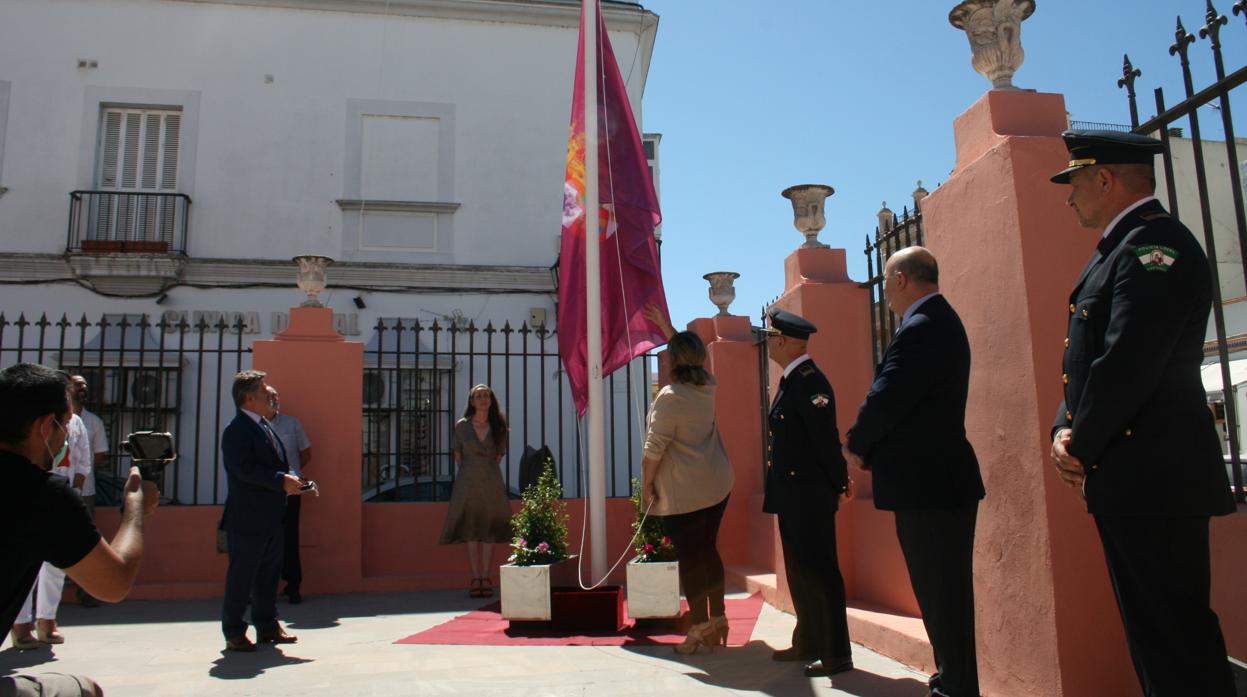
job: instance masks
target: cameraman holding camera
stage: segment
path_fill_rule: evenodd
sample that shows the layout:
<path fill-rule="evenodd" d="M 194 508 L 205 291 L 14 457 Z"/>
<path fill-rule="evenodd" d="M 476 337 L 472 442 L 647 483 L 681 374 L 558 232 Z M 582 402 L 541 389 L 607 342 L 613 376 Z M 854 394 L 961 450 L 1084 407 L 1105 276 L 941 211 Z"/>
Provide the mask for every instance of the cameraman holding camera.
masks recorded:
<path fill-rule="evenodd" d="M 24 363 L 0 371 L 0 531 L 0 628 L 11 626 L 44 560 L 63 569 L 78 585 L 99 599 L 115 603 L 127 596 L 136 578 L 143 552 L 142 528 L 144 519 L 157 505 L 159 493 L 153 483 L 142 481 L 137 468 L 132 468 L 123 490 L 123 504 L 121 524 L 111 543 L 104 540 L 92 521 L 81 498 L 66 479 L 52 476 L 49 471 L 59 452 L 67 446 L 66 424 L 70 418 L 69 383 L 62 373 L 40 365 Z M 73 697 L 103 695 L 99 686 L 87 677 L 53 674 L 0 676 L 0 697 Z"/>

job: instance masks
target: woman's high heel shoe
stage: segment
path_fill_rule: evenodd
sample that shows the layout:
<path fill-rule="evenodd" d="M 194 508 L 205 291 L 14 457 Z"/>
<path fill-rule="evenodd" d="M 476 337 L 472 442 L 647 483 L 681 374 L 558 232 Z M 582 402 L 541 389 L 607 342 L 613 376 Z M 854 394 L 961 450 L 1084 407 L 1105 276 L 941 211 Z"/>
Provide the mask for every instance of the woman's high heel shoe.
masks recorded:
<path fill-rule="evenodd" d="M 717 645 L 727 646 L 727 641 L 729 630 L 729 626 L 726 616 L 712 616 L 709 621 L 715 633 L 711 637 L 711 643 Z"/>
<path fill-rule="evenodd" d="M 696 654 L 703 646 L 710 651 L 717 642 L 718 633 L 712 620 L 691 626 L 684 641 L 673 648 L 675 652 L 684 655 Z"/>

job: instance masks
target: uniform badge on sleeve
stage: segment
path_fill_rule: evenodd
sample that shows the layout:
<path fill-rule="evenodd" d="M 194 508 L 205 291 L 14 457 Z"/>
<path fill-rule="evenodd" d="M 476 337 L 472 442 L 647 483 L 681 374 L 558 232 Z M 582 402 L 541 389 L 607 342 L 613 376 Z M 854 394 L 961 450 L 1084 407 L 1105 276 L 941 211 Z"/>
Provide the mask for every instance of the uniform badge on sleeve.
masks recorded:
<path fill-rule="evenodd" d="M 1156 245 L 1147 245 L 1136 248 L 1135 253 L 1146 271 L 1166 271 L 1172 266 L 1179 254 L 1176 250 L 1166 246 Z"/>
<path fill-rule="evenodd" d="M 811 401 L 814 406 L 818 408 L 826 407 L 830 402 L 830 398 L 828 395 L 819 393 L 811 396 Z"/>

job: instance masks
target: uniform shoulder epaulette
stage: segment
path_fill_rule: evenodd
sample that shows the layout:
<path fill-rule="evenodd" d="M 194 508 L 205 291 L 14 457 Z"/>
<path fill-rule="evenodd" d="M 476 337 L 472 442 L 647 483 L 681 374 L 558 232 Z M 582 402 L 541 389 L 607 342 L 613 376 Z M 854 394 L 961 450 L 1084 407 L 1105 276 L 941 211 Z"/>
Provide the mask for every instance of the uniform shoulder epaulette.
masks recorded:
<path fill-rule="evenodd" d="M 1167 211 L 1155 211 L 1147 213 L 1140 214 L 1140 218 L 1146 221 L 1151 221 L 1172 218 Z"/>
<path fill-rule="evenodd" d="M 808 377 L 809 376 L 814 375 L 817 371 L 816 367 L 810 362 L 806 362 L 796 370 L 800 375 Z"/>

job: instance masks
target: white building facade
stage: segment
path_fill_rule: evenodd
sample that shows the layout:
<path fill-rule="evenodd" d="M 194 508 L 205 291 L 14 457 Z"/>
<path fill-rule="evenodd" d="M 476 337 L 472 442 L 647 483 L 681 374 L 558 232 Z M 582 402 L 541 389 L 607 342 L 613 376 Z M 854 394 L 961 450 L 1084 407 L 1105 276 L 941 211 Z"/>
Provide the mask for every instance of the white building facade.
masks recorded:
<path fill-rule="evenodd" d="M 179 475 L 172 496 L 181 502 L 210 503 L 223 497 L 215 445 L 223 419 L 232 415 L 227 386 L 232 369 L 248 366 L 247 347 L 283 329 L 287 310 L 304 298 L 294 286 L 295 255 L 316 254 L 334 258 L 324 300 L 346 338 L 366 342 L 364 483 L 382 498 L 442 498 L 449 473 L 448 426 L 464 407 L 468 383 L 491 380 L 513 415 L 512 459 L 527 445 L 548 444 L 566 465 L 565 480 L 573 494 L 576 430 L 556 358 L 533 360 L 533 354 L 557 354 L 554 297 L 564 170 L 579 17 L 579 0 L 9 0 L 0 11 L 0 308 L 0 364 L 32 359 L 90 373 L 94 400 L 116 437 L 141 426 L 179 431 L 182 462 L 198 462 L 193 475 Z M 659 18 L 635 3 L 606 1 L 602 8 L 638 122 Z M 618 429 L 639 460 L 636 407 L 620 402 Z M 639 370 L 617 377 L 616 393 L 635 403 L 649 379 Z M 72 327 L 17 326 L 45 315 L 54 323 L 66 316 Z M 59 350 L 31 354 L 37 331 Z"/>

